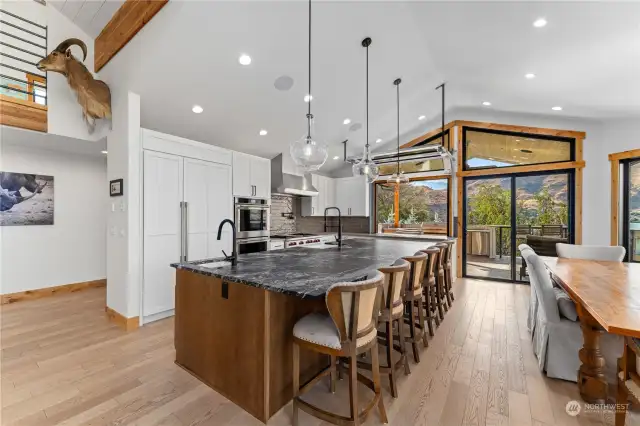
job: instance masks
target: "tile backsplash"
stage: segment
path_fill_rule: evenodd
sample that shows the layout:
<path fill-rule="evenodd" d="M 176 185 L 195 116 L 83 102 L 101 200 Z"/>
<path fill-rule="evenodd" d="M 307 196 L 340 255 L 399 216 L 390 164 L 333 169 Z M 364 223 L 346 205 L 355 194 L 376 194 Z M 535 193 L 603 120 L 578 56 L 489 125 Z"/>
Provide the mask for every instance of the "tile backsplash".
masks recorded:
<path fill-rule="evenodd" d="M 271 198 L 271 235 L 294 233 L 317 233 L 324 232 L 324 217 L 311 216 L 301 217 L 301 198 L 287 195 L 273 194 Z M 369 233 L 369 217 L 362 217 L 342 216 L 343 233 Z M 329 222 L 333 227 L 328 231 L 337 231 L 337 217 L 332 217 Z M 293 213 L 291 217 L 283 216 L 283 213 Z"/>

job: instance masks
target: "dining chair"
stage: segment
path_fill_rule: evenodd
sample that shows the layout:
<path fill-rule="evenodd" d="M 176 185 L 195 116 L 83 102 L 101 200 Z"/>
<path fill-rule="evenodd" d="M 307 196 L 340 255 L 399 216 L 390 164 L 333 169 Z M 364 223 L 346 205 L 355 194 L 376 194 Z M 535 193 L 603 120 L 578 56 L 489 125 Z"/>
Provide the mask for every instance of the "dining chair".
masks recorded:
<path fill-rule="evenodd" d="M 561 225 L 541 225 L 541 232 L 542 236 L 551 236 L 558 237 L 562 238 L 564 236 L 563 233 L 563 226 Z"/>
<path fill-rule="evenodd" d="M 536 293 L 534 285 L 530 285 L 530 291 L 529 306 L 527 322 L 527 328 L 530 334 L 533 336 L 539 301 Z M 518 248 L 521 254 L 521 259 L 523 267 L 526 269 L 526 255 L 531 252 L 533 252 L 532 248 L 526 244 L 522 244 L 518 246 Z"/>
<path fill-rule="evenodd" d="M 621 365 L 621 371 L 618 372 L 617 383 L 617 388 L 615 426 L 624 426 L 629 398 L 630 396 L 635 404 L 640 404 L 640 339 L 630 337 L 626 337 L 624 350 Z"/>
<path fill-rule="evenodd" d="M 556 246 L 558 257 L 591 260 L 612 261 L 616 261 L 620 262 L 624 259 L 626 252 L 625 248 L 621 246 L 607 246 L 585 245 L 576 245 L 561 243 L 557 243 Z"/>
<path fill-rule="evenodd" d="M 314 313 L 305 316 L 296 323 L 293 330 L 293 425 L 298 426 L 298 409 L 302 410 L 317 418 L 339 425 L 360 425 L 365 421 L 370 411 L 377 406 L 381 421 L 387 424 L 387 418 L 381 394 L 377 332 L 378 319 L 384 275 L 377 270 L 374 276 L 364 281 L 338 283 L 331 286 L 325 297 L 328 314 Z M 349 390 L 350 416 L 346 416 L 324 410 L 302 399 L 301 395 L 305 393 L 324 376 L 331 375 L 331 391 L 335 391 L 335 384 L 337 368 L 337 357 L 349 358 Z M 300 388 L 300 347 L 311 351 L 329 355 L 330 365 Z M 372 380 L 357 372 L 357 356 L 370 351 L 372 363 Z M 374 391 L 374 396 L 361 412 L 359 403 L 358 381 Z"/>
<path fill-rule="evenodd" d="M 425 330 L 425 319 L 423 303 L 423 283 L 427 261 L 427 254 L 419 251 L 412 256 L 402 257 L 410 263 L 409 279 L 406 282 L 406 286 L 404 299 L 405 307 L 405 321 L 409 326 L 409 335 L 407 339 L 412 346 L 413 356 L 416 363 L 420 362 L 418 344 L 421 340 L 425 348 L 428 347 L 428 341 Z"/>
<path fill-rule="evenodd" d="M 393 265 L 377 269 L 384 275 L 382 298 L 380 305 L 379 324 L 384 325 L 384 332 L 378 332 L 378 341 L 385 346 L 386 360 L 386 365 L 379 366 L 380 374 L 388 375 L 392 397 L 397 398 L 398 394 L 396 380 L 396 371 L 403 367 L 406 375 L 410 374 L 409 362 L 406 353 L 406 346 L 404 330 L 404 298 L 406 278 L 410 270 L 410 263 L 403 259 L 398 259 Z M 358 368 L 372 370 L 372 363 L 360 360 L 357 364 Z M 394 362 L 394 349 L 401 354 L 398 359 Z M 394 346 L 394 340 L 398 340 L 398 346 Z M 397 333 L 394 331 L 397 324 Z"/>

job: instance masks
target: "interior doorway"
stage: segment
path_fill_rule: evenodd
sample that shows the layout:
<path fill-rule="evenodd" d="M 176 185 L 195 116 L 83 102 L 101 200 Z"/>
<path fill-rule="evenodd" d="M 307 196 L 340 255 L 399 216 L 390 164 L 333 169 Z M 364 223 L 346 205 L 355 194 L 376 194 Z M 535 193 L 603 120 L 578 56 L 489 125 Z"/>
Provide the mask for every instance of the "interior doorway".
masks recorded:
<path fill-rule="evenodd" d="M 555 255 L 555 244 L 559 242 L 574 243 L 574 222 L 573 218 L 574 204 L 574 170 L 563 170 L 555 172 L 540 172 L 496 175 L 465 178 L 463 188 L 463 276 L 475 278 L 497 280 L 512 282 L 529 282 L 528 271 L 517 246 L 524 243 L 530 245 L 539 255 Z"/>

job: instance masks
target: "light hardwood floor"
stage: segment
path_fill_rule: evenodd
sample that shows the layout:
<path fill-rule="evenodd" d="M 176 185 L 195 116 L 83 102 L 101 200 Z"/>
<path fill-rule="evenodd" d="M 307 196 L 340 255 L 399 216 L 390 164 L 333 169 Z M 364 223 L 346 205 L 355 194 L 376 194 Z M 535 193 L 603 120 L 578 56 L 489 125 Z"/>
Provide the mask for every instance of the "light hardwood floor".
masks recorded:
<path fill-rule="evenodd" d="M 261 425 L 259 421 L 192 377 L 174 364 L 173 319 L 166 319 L 127 334 L 106 321 L 104 311 L 105 289 L 92 289 L 78 293 L 2 306 L 1 311 L 1 424 L 30 426 L 70 425 L 149 425 L 175 426 L 198 425 Z M 512 426 L 591 425 L 613 424 L 612 414 L 581 414 L 572 418 L 564 411 L 567 401 L 580 400 L 575 383 L 547 379 L 539 372 L 526 329 L 526 320 L 529 286 L 459 279 L 455 285 L 456 301 L 422 355 L 420 364 L 411 364 L 411 376 L 401 375 L 398 383 L 400 397 L 394 401 L 388 394 L 388 381 L 383 380 L 386 407 L 390 425 L 508 425 Z M 318 384 L 308 395 L 316 403 L 348 411 L 347 384 L 342 380 L 335 395 L 327 393 L 327 382 Z M 291 409 L 290 404 L 270 420 L 269 425 L 290 425 Z M 317 426 L 325 423 L 301 413 L 301 424 Z M 640 414 L 628 415 L 627 425 L 640 426 Z M 374 410 L 366 424 L 381 424 Z"/>

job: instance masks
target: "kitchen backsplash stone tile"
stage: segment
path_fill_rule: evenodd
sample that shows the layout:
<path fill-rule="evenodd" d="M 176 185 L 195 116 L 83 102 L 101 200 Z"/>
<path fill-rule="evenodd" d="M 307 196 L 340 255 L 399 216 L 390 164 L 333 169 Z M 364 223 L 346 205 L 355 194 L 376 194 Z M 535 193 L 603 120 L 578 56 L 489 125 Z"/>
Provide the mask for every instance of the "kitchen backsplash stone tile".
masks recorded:
<path fill-rule="evenodd" d="M 294 196 L 275 194 L 271 197 L 271 235 L 297 233 L 319 233 L 324 232 L 324 217 L 305 217 L 301 216 L 301 198 Z M 369 217 L 364 217 L 342 216 L 343 233 L 369 233 Z M 337 217 L 332 217 L 327 221 L 330 225 L 330 232 L 337 231 L 337 226 L 338 222 Z M 292 216 L 283 216 L 283 213 L 292 213 Z"/>

